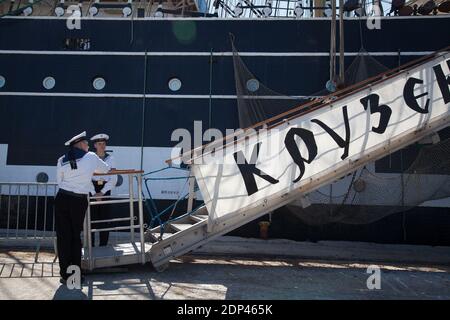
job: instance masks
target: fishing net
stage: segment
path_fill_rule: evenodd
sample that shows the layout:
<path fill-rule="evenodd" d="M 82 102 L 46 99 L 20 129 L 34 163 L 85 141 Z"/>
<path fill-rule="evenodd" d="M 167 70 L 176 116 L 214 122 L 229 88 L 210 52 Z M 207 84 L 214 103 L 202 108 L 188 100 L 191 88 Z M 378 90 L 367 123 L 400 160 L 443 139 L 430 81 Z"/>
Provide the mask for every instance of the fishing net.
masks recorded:
<path fill-rule="evenodd" d="M 320 225 L 337 222 L 351 224 L 368 224 L 394 213 L 406 211 L 427 201 L 436 200 L 450 197 L 450 139 L 442 140 L 434 139 L 432 144 L 417 143 L 416 147 L 420 149 L 411 165 L 400 165 L 407 170 L 399 170 L 395 173 L 382 173 L 375 170 L 375 162 L 360 169 L 330 185 L 321 188 L 286 206 L 289 212 L 301 219 L 304 223 L 311 225 Z M 331 93 L 325 89 L 319 91 L 308 96 L 298 97 L 291 97 L 278 93 L 263 85 L 253 73 L 248 69 L 236 50 L 232 39 L 233 57 L 240 128 L 247 127 L 298 106 L 303 103 Z M 349 86 L 379 74 L 388 69 L 362 49 L 345 71 L 345 85 Z"/>
<path fill-rule="evenodd" d="M 246 128 L 264 120 L 291 109 L 308 100 L 304 97 L 295 97 L 287 96 L 270 89 L 260 82 L 256 76 L 251 73 L 237 51 L 233 40 L 233 36 L 230 35 L 233 52 L 233 62 L 235 78 L 239 123 L 240 128 Z"/>
<path fill-rule="evenodd" d="M 298 203 L 293 203 L 287 206 L 290 212 L 294 214 L 307 224 L 316 225 L 337 222 L 351 224 L 364 224 L 371 223 L 394 213 L 406 211 L 427 201 L 443 199 L 450 196 L 450 138 L 435 144 L 422 146 L 416 159 L 405 171 L 397 174 L 376 173 L 373 165 L 366 166 L 346 177 L 332 186 L 327 186 L 311 193 L 307 196 L 312 206 L 304 207 Z M 333 191 L 333 186 L 340 184 L 340 192 Z"/>

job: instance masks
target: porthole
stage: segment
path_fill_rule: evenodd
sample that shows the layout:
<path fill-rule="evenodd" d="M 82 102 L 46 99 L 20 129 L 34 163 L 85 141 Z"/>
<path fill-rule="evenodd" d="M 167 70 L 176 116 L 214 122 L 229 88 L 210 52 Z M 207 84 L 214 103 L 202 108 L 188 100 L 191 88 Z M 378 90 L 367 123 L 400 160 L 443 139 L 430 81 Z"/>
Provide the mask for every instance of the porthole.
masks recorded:
<path fill-rule="evenodd" d="M 353 189 L 357 192 L 359 193 L 364 191 L 366 186 L 366 184 L 364 180 L 362 179 L 356 179 L 353 184 Z"/>
<path fill-rule="evenodd" d="M 259 88 L 259 81 L 256 79 L 249 79 L 246 83 L 246 85 L 247 89 L 251 92 L 256 92 Z"/>
<path fill-rule="evenodd" d="M 6 81 L 5 77 L 4 77 L 0 75 L 0 88 L 4 87 L 6 83 Z"/>
<path fill-rule="evenodd" d="M 106 82 L 104 78 L 100 77 L 96 77 L 93 81 L 93 87 L 97 90 L 101 90 L 105 88 L 106 84 Z"/>
<path fill-rule="evenodd" d="M 48 175 L 44 172 L 41 172 L 37 174 L 36 178 L 36 182 L 41 183 L 46 183 L 50 180 L 49 179 Z"/>
<path fill-rule="evenodd" d="M 176 91 L 180 90 L 180 89 L 182 85 L 181 80 L 177 78 L 171 78 L 168 83 L 168 86 L 171 91 Z"/>
<path fill-rule="evenodd" d="M 44 78 L 43 83 L 44 88 L 48 90 L 53 89 L 56 83 L 55 79 L 53 77 L 49 76 L 49 77 Z"/>

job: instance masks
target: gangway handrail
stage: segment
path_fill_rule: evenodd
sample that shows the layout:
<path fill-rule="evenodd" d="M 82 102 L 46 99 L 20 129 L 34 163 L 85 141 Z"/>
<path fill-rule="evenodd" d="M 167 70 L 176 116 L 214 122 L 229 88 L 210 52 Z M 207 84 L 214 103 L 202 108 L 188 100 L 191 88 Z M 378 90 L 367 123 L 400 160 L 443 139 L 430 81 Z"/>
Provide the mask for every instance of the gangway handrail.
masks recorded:
<path fill-rule="evenodd" d="M 386 71 L 362 81 L 320 98 L 300 105 L 282 113 L 243 129 L 244 131 L 252 129 L 263 128 L 271 129 L 281 125 L 294 117 L 298 117 L 313 111 L 327 106 L 345 98 L 350 95 L 361 91 L 381 82 L 404 73 L 408 72 L 418 64 L 423 63 L 447 52 L 450 50 L 450 45 L 427 55 L 423 56 L 395 68 Z M 178 159 L 185 159 L 189 162 L 197 158 L 201 155 L 203 150 L 207 147 L 210 149 L 214 146 L 226 146 L 230 144 L 236 144 L 240 142 L 242 138 L 235 141 L 236 132 L 219 139 L 217 139 L 212 142 L 204 144 L 165 161 L 168 165 L 172 165 L 173 162 Z M 272 123 L 277 120 L 279 121 Z M 244 137 L 248 138 L 249 136 Z"/>
<path fill-rule="evenodd" d="M 143 170 L 125 169 L 113 169 L 105 173 L 94 173 L 94 176 L 104 176 L 111 175 L 128 174 L 126 175 L 135 174 L 143 174 L 144 172 Z"/>

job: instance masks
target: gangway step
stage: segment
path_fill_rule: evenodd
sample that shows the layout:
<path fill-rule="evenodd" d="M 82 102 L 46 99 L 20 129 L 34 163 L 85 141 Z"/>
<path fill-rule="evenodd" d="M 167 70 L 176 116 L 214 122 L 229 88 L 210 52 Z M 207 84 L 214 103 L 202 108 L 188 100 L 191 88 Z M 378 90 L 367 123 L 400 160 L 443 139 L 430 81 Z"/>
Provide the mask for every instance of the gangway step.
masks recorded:
<path fill-rule="evenodd" d="M 196 221 L 199 222 L 200 222 L 204 221 L 208 219 L 208 215 L 192 215 L 191 218 Z"/>
<path fill-rule="evenodd" d="M 131 243 L 125 243 L 113 245 L 104 246 L 100 247 L 92 247 L 92 253 L 93 267 L 98 268 L 122 265 L 135 264 L 142 262 L 141 246 L 141 242 L 135 242 Z M 83 268 L 88 269 L 88 257 L 87 250 L 83 249 L 82 252 L 82 256 Z M 145 242 L 145 250 L 147 251 L 151 249 L 151 244 Z"/>
<path fill-rule="evenodd" d="M 170 223 L 171 227 L 177 231 L 183 231 L 188 229 L 192 227 L 194 225 L 192 224 L 176 223 Z"/>
<path fill-rule="evenodd" d="M 152 238 L 156 241 L 158 241 L 161 235 L 160 232 L 152 232 L 151 234 Z M 164 232 L 162 236 L 162 240 L 165 240 L 169 238 L 174 234 L 169 232 Z"/>

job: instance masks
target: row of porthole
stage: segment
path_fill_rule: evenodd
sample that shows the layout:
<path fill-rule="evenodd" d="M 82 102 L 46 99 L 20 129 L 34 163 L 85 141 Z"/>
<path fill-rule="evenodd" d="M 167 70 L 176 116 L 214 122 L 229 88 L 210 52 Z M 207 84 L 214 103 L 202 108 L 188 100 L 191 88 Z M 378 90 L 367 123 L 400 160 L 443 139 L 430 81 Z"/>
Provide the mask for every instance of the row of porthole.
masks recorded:
<path fill-rule="evenodd" d="M 168 86 L 171 91 L 177 91 L 181 89 L 182 84 L 180 79 L 175 77 L 168 80 Z M 256 92 L 259 88 L 259 80 L 252 78 L 247 81 L 246 84 L 247 89 L 251 92 Z M 54 88 L 56 84 L 56 81 L 54 77 L 49 76 L 44 78 L 43 82 L 43 86 L 45 89 L 50 90 Z M 97 90 L 101 90 L 105 88 L 106 82 L 104 78 L 100 77 L 95 77 L 92 83 L 93 87 Z M 6 83 L 6 78 L 0 75 L 0 88 L 4 87 Z"/>
<path fill-rule="evenodd" d="M 181 89 L 182 84 L 180 79 L 178 78 L 171 78 L 168 82 L 168 86 L 171 91 L 177 91 Z M 106 80 L 104 78 L 100 77 L 95 77 L 92 82 L 93 87 L 97 90 L 101 90 L 105 88 L 106 84 Z M 44 88 L 48 90 L 50 90 L 54 88 L 56 84 L 56 81 L 54 77 L 49 76 L 44 78 L 42 83 Z M 5 77 L 0 75 L 0 88 L 4 87 L 6 83 L 6 81 Z"/>

